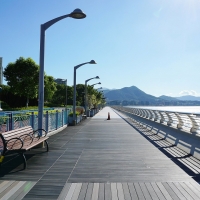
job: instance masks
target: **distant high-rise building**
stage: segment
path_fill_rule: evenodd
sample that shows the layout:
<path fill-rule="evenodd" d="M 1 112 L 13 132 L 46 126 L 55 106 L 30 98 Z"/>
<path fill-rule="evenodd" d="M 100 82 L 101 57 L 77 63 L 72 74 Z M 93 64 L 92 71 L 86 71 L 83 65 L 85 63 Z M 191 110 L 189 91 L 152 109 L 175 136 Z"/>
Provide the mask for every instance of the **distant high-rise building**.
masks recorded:
<path fill-rule="evenodd" d="M 53 80 L 58 84 L 62 84 L 66 85 L 67 83 L 67 79 L 64 79 L 58 78 Z"/>
<path fill-rule="evenodd" d="M 3 84 L 3 69 L 2 62 L 3 58 L 1 56 L 0 59 L 0 84 Z"/>

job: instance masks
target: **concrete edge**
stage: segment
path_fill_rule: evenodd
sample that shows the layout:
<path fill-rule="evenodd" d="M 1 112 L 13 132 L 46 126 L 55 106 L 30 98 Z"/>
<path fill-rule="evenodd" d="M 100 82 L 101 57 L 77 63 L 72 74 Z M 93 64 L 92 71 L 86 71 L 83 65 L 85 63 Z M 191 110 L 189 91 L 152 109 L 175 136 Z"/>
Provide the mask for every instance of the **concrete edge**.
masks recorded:
<path fill-rule="evenodd" d="M 69 124 L 65 125 L 62 127 L 61 127 L 58 129 L 47 133 L 47 136 L 51 136 L 60 132 L 69 126 L 67 125 Z"/>

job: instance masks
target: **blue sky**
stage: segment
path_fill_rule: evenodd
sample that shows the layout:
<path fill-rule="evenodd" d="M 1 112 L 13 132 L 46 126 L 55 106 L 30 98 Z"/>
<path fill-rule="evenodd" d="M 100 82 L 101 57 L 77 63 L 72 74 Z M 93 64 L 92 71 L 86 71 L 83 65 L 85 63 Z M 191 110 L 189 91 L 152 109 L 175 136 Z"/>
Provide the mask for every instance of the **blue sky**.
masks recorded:
<path fill-rule="evenodd" d="M 94 87 L 102 87 L 119 89 L 125 87 L 135 86 L 147 93 L 156 96 L 164 95 L 175 96 L 173 97 L 189 94 L 200 96 L 200 76 L 199 72 L 200 64 L 200 0 L 114 0 L 23 0 L 0 0 L 0 57 L 3 57 L 3 67 L 6 67 L 9 62 L 13 62 L 21 56 L 26 58 L 31 57 L 39 64 L 40 25 L 54 18 L 70 13 L 76 8 L 80 8 L 86 13 L 87 17 L 81 20 L 76 20 L 71 18 L 67 18 L 56 23 L 46 31 L 45 58 L 45 70 L 46 74 L 58 78 L 68 79 L 68 84 L 73 85 L 73 67 L 79 64 L 94 59 L 98 65 L 85 65 L 77 70 L 77 83 L 84 83 L 85 80 L 98 75 L 102 84 Z M 93 84 L 99 82 L 99 80 L 91 80 L 88 84 Z"/>

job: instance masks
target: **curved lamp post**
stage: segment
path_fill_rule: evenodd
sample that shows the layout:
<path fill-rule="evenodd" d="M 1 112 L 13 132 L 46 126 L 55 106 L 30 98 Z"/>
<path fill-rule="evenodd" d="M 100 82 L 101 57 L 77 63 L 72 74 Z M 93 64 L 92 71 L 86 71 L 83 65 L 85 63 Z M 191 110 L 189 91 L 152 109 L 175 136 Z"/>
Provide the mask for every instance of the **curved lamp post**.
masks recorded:
<path fill-rule="evenodd" d="M 98 76 L 85 80 L 85 114 L 87 117 L 87 82 L 93 79 L 99 79 L 99 76 Z"/>
<path fill-rule="evenodd" d="M 82 19 L 86 17 L 86 14 L 83 13 L 82 10 L 78 9 L 75 9 L 72 13 L 58 17 L 47 22 L 43 24 L 41 24 L 40 37 L 40 63 L 39 80 L 39 100 L 38 117 L 38 129 L 42 129 L 43 120 L 43 116 L 44 98 L 44 55 L 45 37 L 45 31 L 51 26 L 57 22 L 65 18 L 70 17 L 76 19 Z M 39 133 L 42 134 L 42 133 L 43 132 Z"/>
<path fill-rule="evenodd" d="M 0 101 L 0 111 L 2 111 L 1 104 L 1 98 Z M 0 87 L 0 94 L 2 91 L 2 87 Z"/>
<path fill-rule="evenodd" d="M 66 83 L 66 110 L 67 108 L 67 79 L 65 79 Z"/>
<path fill-rule="evenodd" d="M 73 91 L 73 125 L 76 125 L 76 69 L 77 69 L 83 65 L 88 64 L 95 64 L 97 63 L 93 60 L 89 61 L 91 62 L 86 62 L 78 65 L 74 67 L 74 81 L 73 88 L 74 86 Z"/>
<path fill-rule="evenodd" d="M 101 82 L 98 83 L 96 83 L 89 86 L 91 86 L 98 85 L 96 84 L 101 84 Z"/>

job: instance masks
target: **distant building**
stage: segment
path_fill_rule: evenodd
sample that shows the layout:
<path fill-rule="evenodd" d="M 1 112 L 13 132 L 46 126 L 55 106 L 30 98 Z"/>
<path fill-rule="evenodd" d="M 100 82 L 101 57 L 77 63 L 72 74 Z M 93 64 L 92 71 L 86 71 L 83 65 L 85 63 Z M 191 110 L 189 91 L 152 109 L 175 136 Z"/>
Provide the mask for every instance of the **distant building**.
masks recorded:
<path fill-rule="evenodd" d="M 62 84 L 67 85 L 67 79 L 64 79 L 58 78 L 53 80 L 58 84 Z"/>
<path fill-rule="evenodd" d="M 2 62 L 3 58 L 1 56 L 0 59 L 0 84 L 3 84 L 3 67 Z"/>

